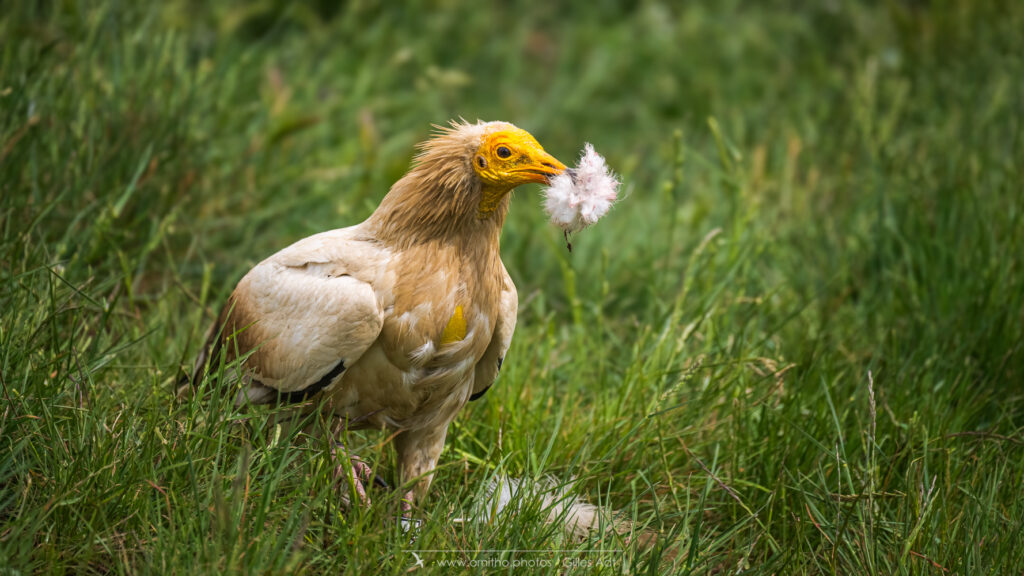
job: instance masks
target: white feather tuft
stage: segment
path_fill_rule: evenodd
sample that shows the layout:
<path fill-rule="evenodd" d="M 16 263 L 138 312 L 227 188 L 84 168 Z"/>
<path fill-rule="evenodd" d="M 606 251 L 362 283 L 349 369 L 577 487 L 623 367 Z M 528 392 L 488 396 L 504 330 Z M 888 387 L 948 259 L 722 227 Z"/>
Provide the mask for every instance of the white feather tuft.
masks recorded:
<path fill-rule="evenodd" d="M 536 480 L 498 475 L 489 481 L 486 491 L 471 506 L 471 515 L 466 518 L 454 518 L 455 523 L 480 523 L 501 522 L 518 513 L 538 510 L 546 515 L 543 520 L 547 524 L 560 525 L 566 536 L 577 541 L 582 541 L 596 534 L 609 531 L 625 536 L 627 544 L 635 538 L 644 548 L 653 548 L 659 541 L 657 532 L 638 527 L 613 510 L 588 503 L 573 494 L 575 482 L 561 483 L 549 476 Z M 678 546 L 673 545 L 664 549 L 664 559 L 674 559 L 678 554 Z"/>
<path fill-rule="evenodd" d="M 552 478 L 545 478 L 538 481 L 501 476 L 491 480 L 486 491 L 486 502 L 478 502 L 472 520 L 481 521 L 507 514 L 514 514 L 532 502 L 539 502 L 541 510 L 547 513 L 546 523 L 561 524 L 567 535 L 582 540 L 603 526 L 608 527 L 619 533 L 628 533 L 632 526 L 630 522 L 616 518 L 615 513 L 583 501 L 571 493 L 571 485 L 560 484 Z"/>
<path fill-rule="evenodd" d="M 576 168 L 554 177 L 545 191 L 544 207 L 552 223 L 569 232 L 575 232 L 595 223 L 609 211 L 617 197 L 619 181 L 607 166 L 603 157 L 596 153 L 592 145 L 587 142 Z"/>

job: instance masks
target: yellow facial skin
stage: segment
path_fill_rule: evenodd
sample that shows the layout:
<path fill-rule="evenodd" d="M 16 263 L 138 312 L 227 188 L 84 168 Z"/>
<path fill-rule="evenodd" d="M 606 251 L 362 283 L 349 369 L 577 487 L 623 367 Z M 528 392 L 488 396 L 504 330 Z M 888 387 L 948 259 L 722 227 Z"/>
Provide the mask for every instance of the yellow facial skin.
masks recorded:
<path fill-rule="evenodd" d="M 518 128 L 512 127 L 508 129 L 497 130 L 485 135 L 482 142 L 473 159 L 473 168 L 483 183 L 482 195 L 479 208 L 479 218 L 486 218 L 493 214 L 502 198 L 515 187 L 528 183 L 547 183 L 548 179 L 565 171 L 566 166 L 545 151 L 531 134 Z"/>

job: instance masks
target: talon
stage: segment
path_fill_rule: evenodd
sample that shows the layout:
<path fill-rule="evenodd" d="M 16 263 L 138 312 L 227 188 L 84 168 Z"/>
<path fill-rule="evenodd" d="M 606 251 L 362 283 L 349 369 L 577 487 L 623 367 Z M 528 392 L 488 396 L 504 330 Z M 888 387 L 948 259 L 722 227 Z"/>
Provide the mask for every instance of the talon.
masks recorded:
<path fill-rule="evenodd" d="M 378 487 L 388 490 L 392 489 L 391 485 L 379 475 L 374 474 L 373 479 L 373 484 Z"/>

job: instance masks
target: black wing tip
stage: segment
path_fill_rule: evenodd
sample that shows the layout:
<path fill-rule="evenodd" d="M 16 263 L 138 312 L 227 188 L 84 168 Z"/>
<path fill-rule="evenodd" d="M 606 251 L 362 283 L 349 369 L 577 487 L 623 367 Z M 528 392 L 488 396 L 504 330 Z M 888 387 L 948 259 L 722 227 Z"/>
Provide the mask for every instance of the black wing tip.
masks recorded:
<path fill-rule="evenodd" d="M 343 372 L 346 368 L 343 360 L 339 360 L 338 364 L 334 367 L 317 382 L 304 389 L 295 391 L 279 393 L 279 401 L 285 403 L 296 403 L 301 402 L 318 393 L 328 386 L 333 380 Z"/>
<path fill-rule="evenodd" d="M 470 395 L 469 401 L 475 401 L 484 396 L 486 392 L 490 389 L 491 385 L 489 385 L 481 391 Z"/>
<path fill-rule="evenodd" d="M 469 401 L 475 401 L 482 397 L 493 385 L 493 381 L 492 383 L 482 390 L 478 392 L 470 395 Z M 497 367 L 499 374 L 502 367 L 504 356 L 497 358 Z"/>

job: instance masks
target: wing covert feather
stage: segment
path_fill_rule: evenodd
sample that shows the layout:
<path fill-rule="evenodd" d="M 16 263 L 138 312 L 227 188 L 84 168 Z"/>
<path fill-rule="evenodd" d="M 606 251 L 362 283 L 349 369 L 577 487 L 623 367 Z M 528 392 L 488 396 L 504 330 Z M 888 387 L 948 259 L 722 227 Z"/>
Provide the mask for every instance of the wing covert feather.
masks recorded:
<path fill-rule="evenodd" d="M 345 366 L 352 366 L 379 336 L 383 322 L 383 312 L 372 285 L 349 274 L 345 262 L 331 257 L 321 234 L 296 243 L 254 267 L 240 282 L 231 296 L 223 333 L 227 336 L 235 334 L 239 352 L 253 351 L 246 361 L 246 366 L 259 383 L 282 392 L 293 392 L 307 388 L 329 373 L 341 360 Z"/>

